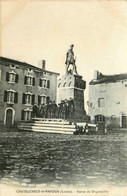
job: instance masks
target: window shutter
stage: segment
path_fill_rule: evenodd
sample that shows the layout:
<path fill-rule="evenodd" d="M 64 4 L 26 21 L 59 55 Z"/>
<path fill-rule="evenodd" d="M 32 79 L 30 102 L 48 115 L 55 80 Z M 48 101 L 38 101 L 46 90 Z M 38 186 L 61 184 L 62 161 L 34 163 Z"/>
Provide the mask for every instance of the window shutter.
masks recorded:
<path fill-rule="evenodd" d="M 39 83 L 40 88 L 42 85 L 42 80 L 40 78 Z"/>
<path fill-rule="evenodd" d="M 98 107 L 100 107 L 100 99 L 98 99 Z"/>
<path fill-rule="evenodd" d="M 24 110 L 22 110 L 21 113 L 21 120 L 25 120 L 24 119 L 25 114 L 24 116 Z"/>
<path fill-rule="evenodd" d="M 7 91 L 4 91 L 4 102 L 7 102 Z"/>
<path fill-rule="evenodd" d="M 6 81 L 9 81 L 9 74 L 10 73 L 6 72 Z"/>
<path fill-rule="evenodd" d="M 50 88 L 50 81 L 48 79 L 47 84 L 47 88 Z"/>
<path fill-rule="evenodd" d="M 18 83 L 19 75 L 17 73 L 15 76 L 15 82 Z"/>
<path fill-rule="evenodd" d="M 24 79 L 24 84 L 27 84 L 27 76 L 25 76 Z"/>
<path fill-rule="evenodd" d="M 49 103 L 50 99 L 49 95 L 47 98 L 47 103 Z"/>
<path fill-rule="evenodd" d="M 22 102 L 22 104 L 25 104 L 25 93 L 23 93 Z"/>
<path fill-rule="evenodd" d="M 17 91 L 14 95 L 14 103 L 18 103 L 18 93 Z"/>
<path fill-rule="evenodd" d="M 97 122 L 97 116 L 94 116 L 95 120 L 94 118 L 95 125 Z"/>
<path fill-rule="evenodd" d="M 41 97 L 42 96 L 38 95 L 38 105 L 40 105 L 41 101 Z"/>
<path fill-rule="evenodd" d="M 33 78 L 33 86 L 35 86 L 35 78 Z"/>
<path fill-rule="evenodd" d="M 32 95 L 32 105 L 34 105 L 35 101 L 35 95 Z"/>

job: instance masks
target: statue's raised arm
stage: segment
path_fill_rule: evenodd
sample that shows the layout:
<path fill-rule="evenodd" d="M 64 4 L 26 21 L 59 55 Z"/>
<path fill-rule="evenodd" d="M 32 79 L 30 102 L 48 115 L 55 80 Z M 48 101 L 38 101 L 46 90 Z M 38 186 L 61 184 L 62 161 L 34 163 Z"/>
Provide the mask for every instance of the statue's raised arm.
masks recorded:
<path fill-rule="evenodd" d="M 74 54 L 73 49 L 74 45 L 72 44 L 67 52 L 66 57 L 66 62 L 65 60 L 66 68 L 66 73 L 69 73 L 69 71 L 68 68 L 69 70 L 69 65 L 72 64 L 73 66 L 73 73 L 77 74 L 77 72 L 75 62 Z"/>

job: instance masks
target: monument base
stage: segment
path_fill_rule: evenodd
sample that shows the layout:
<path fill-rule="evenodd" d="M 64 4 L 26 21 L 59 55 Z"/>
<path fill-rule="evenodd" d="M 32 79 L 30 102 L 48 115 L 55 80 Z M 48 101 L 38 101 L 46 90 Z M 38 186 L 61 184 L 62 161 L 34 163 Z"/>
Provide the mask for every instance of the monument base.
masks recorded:
<path fill-rule="evenodd" d="M 82 81 L 82 76 L 78 75 L 70 74 L 72 73 L 68 73 L 64 75 L 58 80 L 58 92 L 57 103 L 59 103 L 63 100 L 67 99 L 68 101 L 71 97 L 74 101 L 74 107 L 75 109 L 73 119 L 75 121 L 83 121 L 85 119 L 86 111 L 85 113 L 84 102 L 84 91 L 86 87 L 86 83 L 83 79 Z"/>

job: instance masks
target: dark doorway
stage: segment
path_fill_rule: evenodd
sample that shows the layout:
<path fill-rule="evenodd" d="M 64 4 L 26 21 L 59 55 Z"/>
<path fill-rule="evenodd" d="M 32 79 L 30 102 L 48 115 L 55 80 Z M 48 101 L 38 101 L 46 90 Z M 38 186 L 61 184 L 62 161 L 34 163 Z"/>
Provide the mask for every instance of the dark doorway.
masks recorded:
<path fill-rule="evenodd" d="M 105 131 L 105 117 L 104 116 L 100 114 L 101 115 L 96 115 L 95 118 L 95 122 L 98 126 L 98 133 L 104 133 Z"/>
<path fill-rule="evenodd" d="M 127 128 L 127 116 L 122 116 L 122 128 Z"/>
<path fill-rule="evenodd" d="M 6 114 L 6 125 L 12 125 L 13 112 L 12 109 L 7 109 Z"/>

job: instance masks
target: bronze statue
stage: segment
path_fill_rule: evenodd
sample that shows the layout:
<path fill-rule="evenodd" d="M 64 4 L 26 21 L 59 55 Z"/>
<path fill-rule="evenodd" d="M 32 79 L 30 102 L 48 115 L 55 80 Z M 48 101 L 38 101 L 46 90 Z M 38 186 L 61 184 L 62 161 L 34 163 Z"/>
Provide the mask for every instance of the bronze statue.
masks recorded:
<path fill-rule="evenodd" d="M 73 49 L 74 45 L 73 44 L 69 47 L 71 48 L 67 51 L 65 65 L 66 63 L 66 74 L 70 72 L 69 71 L 68 68 L 69 70 L 69 65 L 72 64 L 73 68 L 73 74 L 78 74 L 77 71 L 75 61 L 76 63 L 76 59 L 74 58 L 74 54 Z"/>

